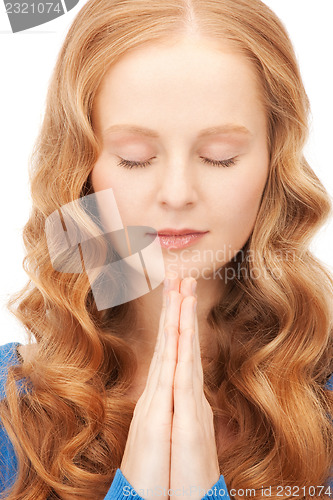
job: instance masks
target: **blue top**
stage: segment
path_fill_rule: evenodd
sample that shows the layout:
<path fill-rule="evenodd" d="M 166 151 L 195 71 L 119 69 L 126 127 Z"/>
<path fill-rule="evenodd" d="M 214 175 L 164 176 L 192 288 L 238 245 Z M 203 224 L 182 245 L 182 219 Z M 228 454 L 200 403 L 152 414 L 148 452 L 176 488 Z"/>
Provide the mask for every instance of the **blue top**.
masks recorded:
<path fill-rule="evenodd" d="M 0 493 L 15 482 L 15 477 L 17 473 L 17 461 L 14 449 L 3 426 L 0 424 Z M 124 500 L 130 498 L 134 498 L 137 500 L 144 500 L 134 489 L 127 480 L 118 467 L 112 483 L 104 499 L 105 500 Z M 5 397 L 4 387 L 7 376 L 7 372 L 8 366 L 20 364 L 20 360 L 16 350 L 17 346 L 22 345 L 18 342 L 12 342 L 0 346 L 0 400 Z M 222 474 L 219 479 L 201 500 L 215 500 L 223 498 L 225 500 L 231 500 Z M 326 493 L 333 499 L 333 476 L 327 485 L 328 487 Z M 333 373 L 327 382 L 326 387 L 333 391 Z M 18 388 L 21 388 L 19 381 Z"/>

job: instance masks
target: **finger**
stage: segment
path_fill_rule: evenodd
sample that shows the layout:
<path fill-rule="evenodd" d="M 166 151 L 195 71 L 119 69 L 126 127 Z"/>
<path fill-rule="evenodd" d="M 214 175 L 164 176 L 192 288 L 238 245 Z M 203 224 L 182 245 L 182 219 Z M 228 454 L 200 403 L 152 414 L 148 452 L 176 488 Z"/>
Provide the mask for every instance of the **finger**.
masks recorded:
<path fill-rule="evenodd" d="M 195 373 L 198 378 L 200 389 L 202 392 L 203 390 L 203 385 L 204 379 L 202 363 L 200 342 L 199 333 L 197 313 L 197 311 L 195 307 L 194 316 L 194 323 L 195 327 L 194 332 L 194 355 Z"/>
<path fill-rule="evenodd" d="M 190 295 L 194 295 L 196 296 L 195 292 L 197 284 L 197 281 L 192 277 L 185 277 L 181 282 L 180 286 L 180 290 L 181 294 L 185 297 Z"/>
<path fill-rule="evenodd" d="M 179 330 L 180 332 L 178 350 L 177 375 L 178 376 L 177 383 L 178 388 L 185 390 L 189 390 L 193 389 L 193 371 L 194 349 L 194 336 L 195 332 L 194 311 L 194 305 L 197 299 L 193 296 L 189 296 L 184 298 L 181 305 L 180 322 L 180 326 Z"/>
<path fill-rule="evenodd" d="M 176 419 L 178 414 L 187 425 L 192 426 L 195 418 L 197 420 L 198 412 L 197 408 L 198 404 L 195 396 L 193 384 L 193 371 L 194 347 L 193 343 L 194 337 L 194 320 L 193 305 L 196 300 L 194 296 L 184 297 L 181 308 L 180 323 L 180 333 L 178 347 L 178 358 L 175 372 L 174 389 L 174 414 Z"/>
<path fill-rule="evenodd" d="M 166 297 L 168 292 L 164 284 L 163 291 L 163 297 L 162 301 L 163 301 L 161 313 L 159 321 L 159 326 L 154 351 L 150 365 L 148 374 L 147 379 L 146 386 L 148 386 L 151 380 L 152 374 L 156 367 L 159 358 L 160 358 L 163 351 L 164 344 L 164 340 L 162 336 L 164 327 L 166 312 Z"/>
<path fill-rule="evenodd" d="M 188 277 L 184 279 L 183 279 L 181 283 L 181 292 L 184 297 L 190 296 L 194 296 L 193 295 L 197 298 L 196 290 L 197 282 L 194 277 Z M 195 344 L 194 345 L 194 371 L 197 372 L 197 376 L 199 377 L 199 373 L 197 365 L 198 350 L 197 345 L 197 339 L 194 339 Z"/>
<path fill-rule="evenodd" d="M 169 281 L 169 287 L 170 291 L 172 289 L 177 291 L 178 292 L 179 292 L 180 286 L 181 281 L 177 274 L 173 271 L 167 270 L 165 274 L 165 279 Z"/>
<path fill-rule="evenodd" d="M 164 306 L 165 308 L 166 302 L 166 296 L 168 292 L 168 291 L 172 290 L 179 291 L 180 283 L 180 279 L 173 273 L 167 272 L 169 273 L 166 273 L 164 281 L 163 294 L 162 306 Z"/>
<path fill-rule="evenodd" d="M 175 324 L 178 330 L 179 316 L 179 311 L 175 311 L 170 302 L 169 306 L 165 306 L 162 310 L 159 325 L 158 337 L 156 343 L 152 361 L 151 361 L 146 384 L 147 389 L 150 393 L 149 403 L 151 399 L 151 396 L 155 390 L 158 382 L 163 353 L 165 346 L 165 336 L 164 331 L 166 323 Z M 180 296 L 179 291 L 179 278 L 175 277 L 171 278 L 171 276 L 167 274 L 164 284 L 164 289 L 163 293 L 165 297 L 165 302 L 167 296 L 170 292 L 175 293 Z M 170 318 L 170 313 L 171 316 L 176 314 L 176 319 Z"/>
<path fill-rule="evenodd" d="M 162 301 L 162 310 L 163 314 L 161 314 L 159 325 L 159 329 L 155 348 L 155 352 L 159 350 L 160 342 L 162 342 L 162 348 L 163 350 L 164 340 L 165 313 L 166 311 L 166 300 L 168 293 L 172 290 L 179 291 L 179 285 L 180 281 L 178 277 L 172 277 L 171 274 L 166 274 L 164 281 Z"/>
<path fill-rule="evenodd" d="M 195 328 L 194 351 L 194 373 L 197 377 L 199 382 L 199 388 L 202 392 L 203 388 L 203 371 L 201 357 L 200 341 L 199 336 L 198 325 L 197 312 L 195 310 Z M 194 277 L 190 277 L 182 280 L 181 285 L 181 291 L 182 295 L 186 296 L 193 295 L 197 298 L 196 290 L 197 282 Z"/>
<path fill-rule="evenodd" d="M 164 281 L 162 303 L 162 309 L 159 322 L 159 327 L 155 347 L 153 355 L 148 374 L 147 381 L 150 379 L 151 374 L 156 367 L 161 357 L 164 348 L 164 344 L 165 340 L 164 331 L 166 312 L 166 299 L 167 295 L 170 290 L 174 290 L 178 291 L 179 287 L 179 278 L 171 278 L 170 275 L 166 275 L 166 277 Z"/>
<path fill-rule="evenodd" d="M 172 289 L 168 294 L 169 300 L 166 311 L 166 315 L 164 329 L 164 349 L 159 364 L 156 368 L 156 372 L 157 376 L 153 378 L 151 386 L 151 392 L 150 409 L 154 408 L 159 412 L 168 410 L 173 403 L 173 387 L 174 377 L 177 360 L 177 353 L 179 330 L 179 316 L 182 297 L 180 293 Z"/>

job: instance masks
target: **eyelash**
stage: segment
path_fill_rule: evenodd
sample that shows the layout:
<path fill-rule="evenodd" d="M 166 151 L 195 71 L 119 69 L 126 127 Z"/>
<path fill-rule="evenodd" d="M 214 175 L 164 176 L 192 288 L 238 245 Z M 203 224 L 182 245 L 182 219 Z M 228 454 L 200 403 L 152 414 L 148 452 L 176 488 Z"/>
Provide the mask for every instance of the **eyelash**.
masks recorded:
<path fill-rule="evenodd" d="M 200 157 L 203 161 L 203 162 L 214 166 L 226 168 L 233 166 L 236 162 L 236 157 L 228 159 L 229 160 L 213 160 L 200 156 Z M 116 165 L 123 167 L 131 169 L 131 168 L 135 168 L 139 167 L 144 168 L 147 166 L 151 165 L 151 160 L 157 157 L 154 157 L 150 160 L 148 160 L 144 162 L 128 161 L 130 160 L 121 159 L 121 161 Z"/>

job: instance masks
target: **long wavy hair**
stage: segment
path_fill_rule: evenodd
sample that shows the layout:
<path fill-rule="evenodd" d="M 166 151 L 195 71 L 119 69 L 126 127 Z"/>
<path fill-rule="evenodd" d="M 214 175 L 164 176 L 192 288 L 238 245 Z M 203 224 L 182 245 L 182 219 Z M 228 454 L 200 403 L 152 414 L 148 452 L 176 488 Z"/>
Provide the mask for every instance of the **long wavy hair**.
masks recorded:
<path fill-rule="evenodd" d="M 33 357 L 9 369 L 6 387 L 6 398 L 1 401 L 0 416 L 17 455 L 18 473 L 15 483 L 5 496 L 9 499 L 103 499 L 120 465 L 135 404 L 125 393 L 130 386 L 139 362 L 126 336 L 137 319 L 132 302 L 98 311 L 86 273 L 57 272 L 50 262 L 45 233 L 45 220 L 54 211 L 66 204 L 93 192 L 89 176 L 99 155 L 100 147 L 92 126 L 91 115 L 95 96 L 104 74 L 123 54 L 146 43 L 166 43 L 189 32 L 230 44 L 252 61 L 262 88 L 261 94 L 268 118 L 269 172 L 252 234 L 241 251 L 227 265 L 237 271 L 218 302 L 209 312 L 207 320 L 215 334 L 219 346 L 214 359 L 203 359 L 205 395 L 213 407 L 215 430 L 220 418 L 228 419 L 236 431 L 235 441 L 228 447 L 218 446 L 220 468 L 229 489 L 254 488 L 259 498 L 262 486 L 272 488 L 271 498 L 279 498 L 277 487 L 289 487 L 293 498 L 314 497 L 300 487 L 326 484 L 333 460 L 332 393 L 324 387 L 326 380 L 333 371 L 332 341 L 333 325 L 332 303 L 333 280 L 328 267 L 310 252 L 309 243 L 331 214 L 332 200 L 302 154 L 308 134 L 309 104 L 293 48 L 285 28 L 273 12 L 259 0 L 90 0 L 80 10 L 71 26 L 60 51 L 48 90 L 44 119 L 31 157 L 30 176 L 33 206 L 23 234 L 26 251 L 23 266 L 29 278 L 25 287 L 8 301 L 7 307 L 24 325 L 30 343 L 38 346 Z M 32 383 L 24 394 L 16 389 L 19 378 Z"/>

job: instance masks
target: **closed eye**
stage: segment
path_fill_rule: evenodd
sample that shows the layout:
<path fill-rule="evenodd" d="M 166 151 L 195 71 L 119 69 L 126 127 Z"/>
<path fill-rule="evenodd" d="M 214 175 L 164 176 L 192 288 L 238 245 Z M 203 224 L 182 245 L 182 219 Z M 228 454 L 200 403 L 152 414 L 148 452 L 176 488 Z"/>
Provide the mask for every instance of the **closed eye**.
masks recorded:
<path fill-rule="evenodd" d="M 131 168 L 135 168 L 139 167 L 144 168 L 151 165 L 151 161 L 157 157 L 154 157 L 149 160 L 147 160 L 143 162 L 132 161 L 121 158 L 121 161 L 116 165 L 123 167 L 131 169 Z M 234 166 L 237 160 L 236 157 L 231 158 L 226 160 L 213 160 L 200 156 L 200 157 L 203 161 L 203 162 L 214 166 L 223 167 L 229 167 Z"/>
<path fill-rule="evenodd" d="M 236 161 L 236 157 L 225 160 L 213 160 L 200 156 L 204 163 L 207 163 L 215 166 L 222 167 L 229 167 L 235 165 Z"/>
<path fill-rule="evenodd" d="M 145 167 L 151 165 L 151 160 L 155 158 L 155 157 L 143 162 L 131 161 L 123 159 L 123 157 L 121 160 L 117 165 L 122 167 L 129 168 Z"/>

